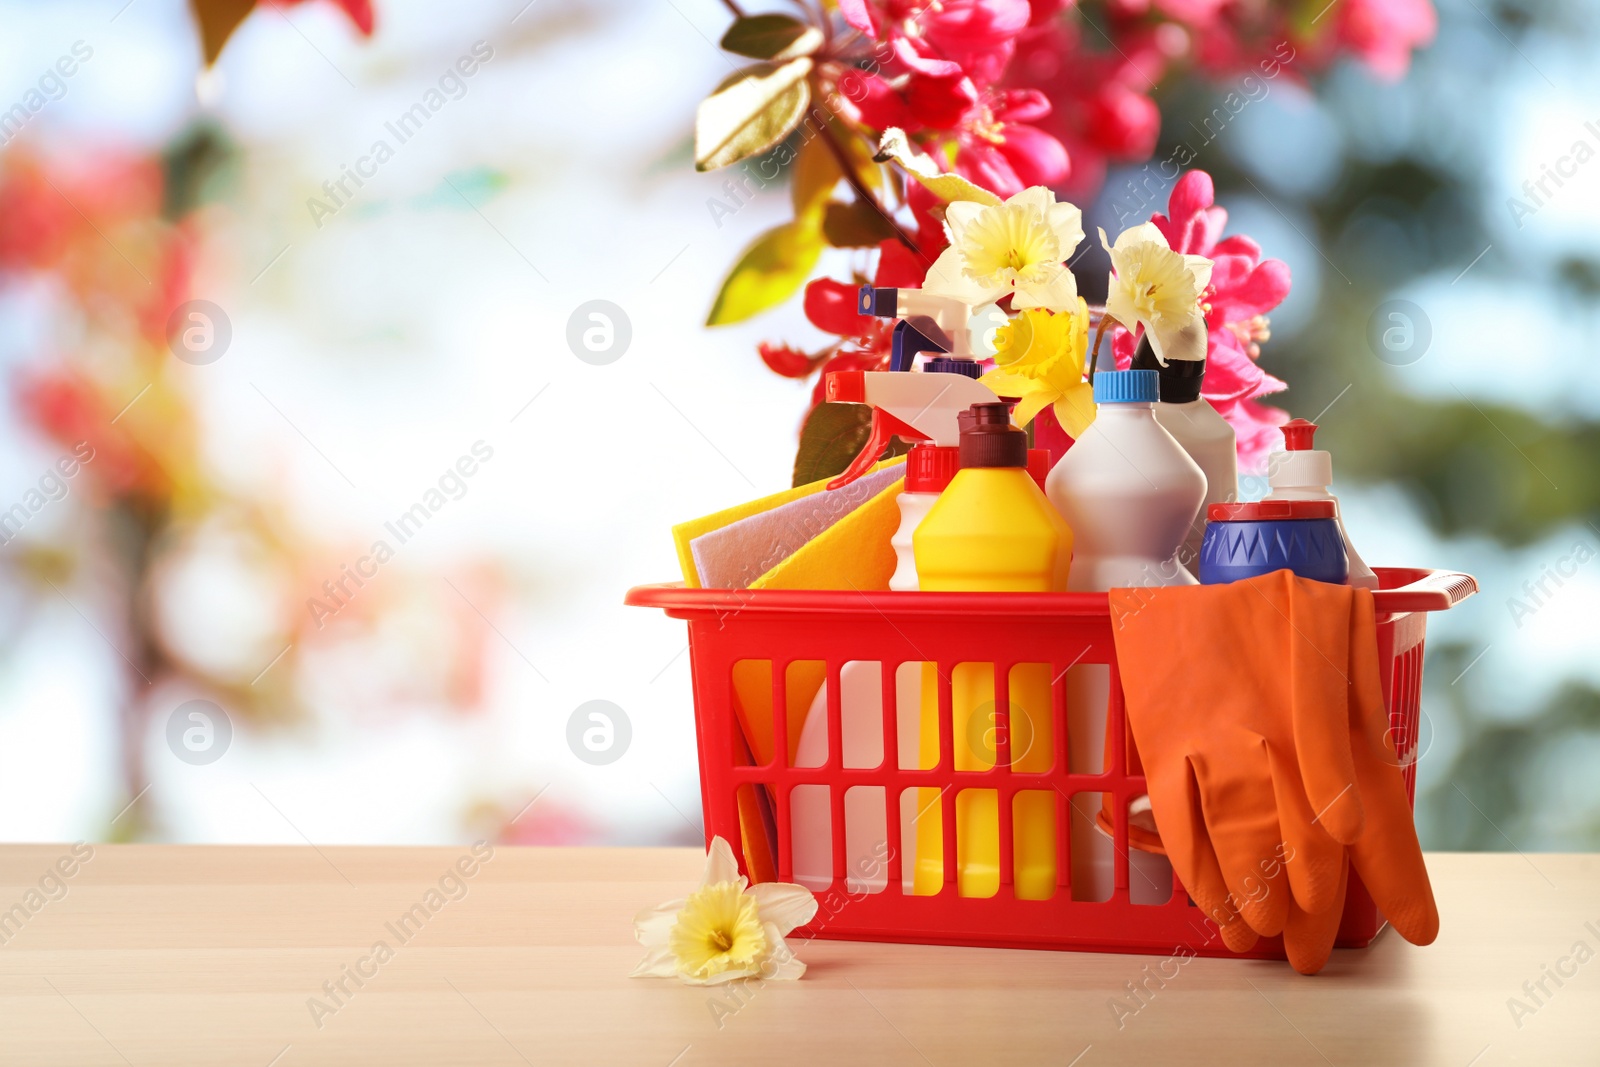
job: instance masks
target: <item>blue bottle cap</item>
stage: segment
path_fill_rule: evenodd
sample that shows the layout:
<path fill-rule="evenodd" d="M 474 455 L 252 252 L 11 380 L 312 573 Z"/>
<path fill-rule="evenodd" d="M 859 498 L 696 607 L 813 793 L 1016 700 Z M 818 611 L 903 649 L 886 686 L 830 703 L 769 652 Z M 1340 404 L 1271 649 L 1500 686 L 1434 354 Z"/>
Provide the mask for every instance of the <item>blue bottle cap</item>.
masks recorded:
<path fill-rule="evenodd" d="M 1159 392 L 1159 381 L 1157 372 L 1152 370 L 1128 370 L 1124 371 L 1099 371 L 1094 375 L 1093 388 L 1093 399 L 1096 404 L 1113 403 L 1153 403 L 1157 401 Z"/>

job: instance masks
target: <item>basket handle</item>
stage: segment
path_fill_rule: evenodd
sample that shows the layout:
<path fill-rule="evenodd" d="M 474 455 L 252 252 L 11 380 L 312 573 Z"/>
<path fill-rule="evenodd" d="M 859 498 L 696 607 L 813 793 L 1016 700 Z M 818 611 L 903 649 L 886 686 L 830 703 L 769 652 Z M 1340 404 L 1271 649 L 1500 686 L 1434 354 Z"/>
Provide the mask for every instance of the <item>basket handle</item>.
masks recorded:
<path fill-rule="evenodd" d="M 1375 609 L 1381 613 L 1397 613 L 1446 610 L 1480 591 L 1475 578 L 1464 573 L 1444 570 L 1409 571 L 1412 580 L 1401 586 L 1380 590 L 1374 593 Z"/>

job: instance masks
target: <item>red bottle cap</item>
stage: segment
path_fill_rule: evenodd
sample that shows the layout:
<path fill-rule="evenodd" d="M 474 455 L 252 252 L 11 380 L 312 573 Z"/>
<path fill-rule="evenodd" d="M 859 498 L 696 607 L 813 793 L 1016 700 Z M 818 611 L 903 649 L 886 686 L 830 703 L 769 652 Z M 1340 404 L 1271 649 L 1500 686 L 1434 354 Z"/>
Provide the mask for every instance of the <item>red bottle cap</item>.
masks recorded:
<path fill-rule="evenodd" d="M 1206 512 L 1208 520 L 1214 522 L 1247 521 L 1275 521 L 1309 519 L 1331 519 L 1335 517 L 1335 503 L 1331 500 L 1264 500 L 1253 502 L 1213 503 Z"/>
<path fill-rule="evenodd" d="M 1282 428 L 1285 440 L 1286 451 L 1308 451 L 1313 450 L 1313 440 L 1315 432 L 1318 428 L 1316 424 L 1304 419 L 1297 418 L 1286 423 Z"/>
<path fill-rule="evenodd" d="M 940 493 L 949 485 L 959 468 L 959 448 L 955 446 L 939 446 L 928 444 L 919 444 L 912 447 L 906 458 L 905 492 L 918 493 Z"/>
<path fill-rule="evenodd" d="M 939 446 L 928 444 L 918 444 L 909 451 L 906 458 L 905 492 L 920 493 L 940 493 L 948 486 L 959 468 L 959 448 L 954 446 Z M 1040 488 L 1044 490 L 1050 464 L 1050 452 L 1042 449 L 1029 449 L 1027 471 Z"/>

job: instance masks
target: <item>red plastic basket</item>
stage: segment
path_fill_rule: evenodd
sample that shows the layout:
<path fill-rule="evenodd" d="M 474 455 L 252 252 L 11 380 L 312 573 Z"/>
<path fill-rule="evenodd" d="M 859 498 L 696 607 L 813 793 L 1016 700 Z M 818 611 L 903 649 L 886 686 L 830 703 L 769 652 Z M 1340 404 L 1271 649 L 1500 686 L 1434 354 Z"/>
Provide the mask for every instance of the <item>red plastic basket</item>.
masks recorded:
<path fill-rule="evenodd" d="M 1229 956 L 1213 924 L 1177 885 L 1165 904 L 1134 903 L 1129 894 L 1127 804 L 1147 791 L 1135 754 L 1129 748 L 1106 594 L 969 593 L 710 590 L 651 584 L 628 591 L 627 604 L 657 608 L 688 622 L 706 835 L 728 839 L 746 872 L 759 880 L 740 842 L 762 832 L 772 842 L 772 878 L 793 881 L 790 792 L 800 785 L 826 786 L 832 819 L 833 884 L 819 894 L 819 915 L 800 935 L 845 939 L 1092 951 Z M 953 769 L 950 673 L 956 663 L 994 663 L 996 678 L 1007 678 L 1016 663 L 1051 663 L 1054 754 L 1049 771 L 1027 774 L 1010 768 L 1004 685 L 996 686 L 996 765 L 986 770 Z M 1011 893 L 1013 797 L 1022 790 L 1050 790 L 1056 797 L 1057 855 L 1072 857 L 1071 796 L 1081 793 L 1110 794 L 1114 800 L 1115 889 L 1105 901 L 1073 899 L 1070 861 L 1059 862 L 1056 894 L 1045 900 L 1020 900 Z M 1478 590 L 1474 579 L 1464 574 L 1416 569 L 1378 569 L 1377 633 L 1385 699 L 1408 791 L 1413 797 L 1426 612 L 1448 609 Z M 886 849 L 887 884 L 870 893 L 846 881 L 845 790 L 858 786 L 882 787 L 887 842 L 902 842 L 901 793 L 924 786 L 942 790 L 944 889 L 931 896 L 906 892 L 899 848 Z M 735 705 L 733 671 L 742 660 L 766 664 L 771 676 L 771 738 L 791 738 L 790 719 L 808 710 L 789 706 L 791 664 L 826 665 L 829 745 L 823 766 L 793 767 L 793 746 L 774 745 L 770 760 L 755 762 Z M 1066 671 L 1074 663 L 1110 665 L 1109 758 L 1102 774 L 1071 773 L 1066 769 Z M 960 897 L 956 885 L 955 794 L 970 787 L 997 790 L 1001 884 L 994 897 Z M 899 767 L 894 667 L 907 661 L 939 664 L 940 762 L 927 770 Z M 841 763 L 841 667 L 850 660 L 882 663 L 885 759 L 875 768 L 848 768 Z M 1353 874 L 1337 944 L 1363 947 L 1380 931 L 1384 920 Z M 1264 939 L 1246 956 L 1282 958 L 1279 939 Z"/>

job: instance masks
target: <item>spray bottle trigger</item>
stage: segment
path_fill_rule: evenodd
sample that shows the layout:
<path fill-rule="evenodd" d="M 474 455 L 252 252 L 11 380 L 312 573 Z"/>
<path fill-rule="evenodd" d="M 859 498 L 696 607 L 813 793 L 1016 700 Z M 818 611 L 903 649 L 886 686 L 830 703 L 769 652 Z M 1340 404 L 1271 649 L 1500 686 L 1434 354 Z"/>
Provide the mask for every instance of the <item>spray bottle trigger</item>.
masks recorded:
<path fill-rule="evenodd" d="M 928 441 L 928 437 L 920 431 L 880 409 L 874 408 L 872 412 L 871 426 L 868 439 L 862 450 L 842 473 L 826 485 L 827 490 L 839 489 L 855 481 L 869 471 L 893 437 L 898 436 L 915 441 Z"/>

